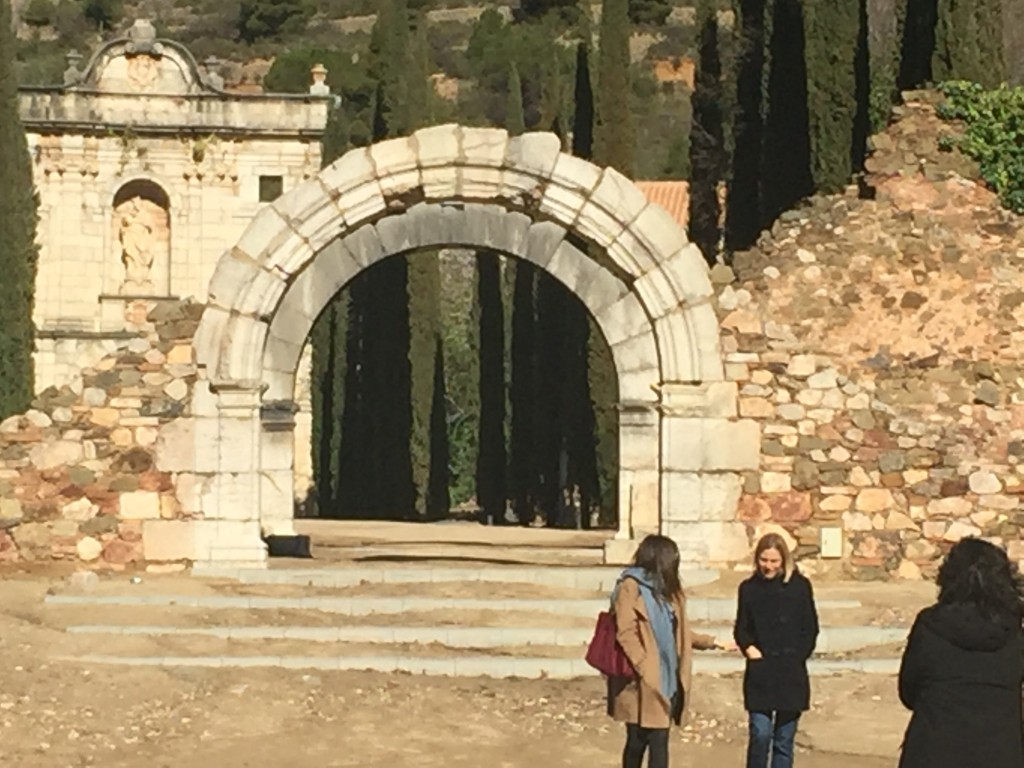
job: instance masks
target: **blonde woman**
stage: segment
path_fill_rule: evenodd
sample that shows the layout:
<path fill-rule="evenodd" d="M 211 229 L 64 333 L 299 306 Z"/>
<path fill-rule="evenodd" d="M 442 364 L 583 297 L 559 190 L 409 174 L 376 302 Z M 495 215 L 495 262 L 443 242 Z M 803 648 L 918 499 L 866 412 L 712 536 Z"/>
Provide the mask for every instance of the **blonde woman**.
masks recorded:
<path fill-rule="evenodd" d="M 739 586 L 734 639 L 747 660 L 743 686 L 745 707 L 749 714 L 748 768 L 789 768 L 793 765 L 795 738 L 799 716 L 810 707 L 810 688 L 806 663 L 815 648 L 819 627 L 811 583 L 796 570 L 786 541 L 778 534 L 767 534 L 757 543 L 754 556 L 755 573 Z"/>

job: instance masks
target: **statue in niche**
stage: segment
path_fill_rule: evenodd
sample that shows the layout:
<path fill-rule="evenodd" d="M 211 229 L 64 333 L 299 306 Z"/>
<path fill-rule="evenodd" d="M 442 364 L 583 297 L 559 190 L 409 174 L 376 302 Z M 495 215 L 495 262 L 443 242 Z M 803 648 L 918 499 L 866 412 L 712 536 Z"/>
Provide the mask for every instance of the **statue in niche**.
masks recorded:
<path fill-rule="evenodd" d="M 156 204 L 142 197 L 133 197 L 118 206 L 116 211 L 117 221 L 117 235 L 121 250 L 121 260 L 125 268 L 125 274 L 121 292 L 127 294 L 148 294 L 153 292 L 154 286 L 151 273 L 158 246 L 161 230 L 166 230 L 166 211 Z"/>

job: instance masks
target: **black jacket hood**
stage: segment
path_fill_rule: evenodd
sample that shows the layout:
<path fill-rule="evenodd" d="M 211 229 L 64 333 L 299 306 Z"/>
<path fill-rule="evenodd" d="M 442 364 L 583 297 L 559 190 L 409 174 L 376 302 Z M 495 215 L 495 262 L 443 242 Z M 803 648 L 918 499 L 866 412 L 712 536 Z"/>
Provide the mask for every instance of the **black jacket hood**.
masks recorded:
<path fill-rule="evenodd" d="M 970 651 L 992 652 L 1002 649 L 1019 631 L 1011 619 L 995 620 L 982 615 L 975 607 L 968 605 L 938 605 L 927 611 L 924 618 L 926 626 L 938 635 L 959 648 Z"/>

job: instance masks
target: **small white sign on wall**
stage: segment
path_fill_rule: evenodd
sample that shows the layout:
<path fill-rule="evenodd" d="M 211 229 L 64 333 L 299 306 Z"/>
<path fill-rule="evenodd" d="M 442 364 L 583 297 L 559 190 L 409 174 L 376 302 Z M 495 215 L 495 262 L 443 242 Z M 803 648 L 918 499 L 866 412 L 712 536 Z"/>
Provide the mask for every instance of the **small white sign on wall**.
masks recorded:
<path fill-rule="evenodd" d="M 843 549 L 842 527 L 823 527 L 820 531 L 820 545 L 821 557 L 827 559 L 837 559 L 842 557 Z"/>

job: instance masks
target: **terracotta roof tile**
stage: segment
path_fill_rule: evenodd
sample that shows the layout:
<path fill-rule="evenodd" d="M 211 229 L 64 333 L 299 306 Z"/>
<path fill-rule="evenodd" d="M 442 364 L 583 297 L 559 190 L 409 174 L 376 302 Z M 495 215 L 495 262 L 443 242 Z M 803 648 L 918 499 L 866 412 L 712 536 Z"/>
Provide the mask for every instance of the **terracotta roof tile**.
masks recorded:
<path fill-rule="evenodd" d="M 635 181 L 636 185 L 650 201 L 662 206 L 684 229 L 688 223 L 688 208 L 689 204 L 688 181 L 672 180 L 670 181 Z"/>

